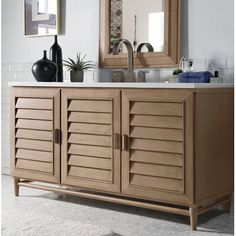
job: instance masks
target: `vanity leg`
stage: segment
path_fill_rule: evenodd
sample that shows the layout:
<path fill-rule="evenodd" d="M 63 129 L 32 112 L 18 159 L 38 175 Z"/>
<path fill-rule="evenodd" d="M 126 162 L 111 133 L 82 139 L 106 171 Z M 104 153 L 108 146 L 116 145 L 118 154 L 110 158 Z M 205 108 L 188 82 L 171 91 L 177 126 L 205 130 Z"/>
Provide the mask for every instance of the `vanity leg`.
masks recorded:
<path fill-rule="evenodd" d="M 18 182 L 19 184 L 20 179 L 16 178 L 14 178 L 14 192 L 16 197 L 19 196 L 19 187 Z"/>
<path fill-rule="evenodd" d="M 191 206 L 189 210 L 190 212 L 190 221 L 192 230 L 196 230 L 197 226 L 198 212 L 198 207 L 194 206 L 192 208 Z"/>
<path fill-rule="evenodd" d="M 231 209 L 231 205 L 232 197 L 233 196 L 229 195 L 229 200 L 228 198 L 229 202 L 228 200 L 224 205 L 224 209 L 225 213 L 230 213 Z"/>

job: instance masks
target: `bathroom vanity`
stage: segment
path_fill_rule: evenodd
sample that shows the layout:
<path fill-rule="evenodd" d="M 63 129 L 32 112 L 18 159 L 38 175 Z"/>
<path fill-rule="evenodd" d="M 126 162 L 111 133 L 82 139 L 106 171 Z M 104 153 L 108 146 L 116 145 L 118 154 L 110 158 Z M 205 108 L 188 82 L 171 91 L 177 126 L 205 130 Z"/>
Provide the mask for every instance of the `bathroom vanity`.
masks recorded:
<path fill-rule="evenodd" d="M 196 84 L 100 83 L 95 84 L 75 83 L 11 83 L 11 173 L 15 181 L 15 195 L 19 195 L 19 187 L 27 187 L 111 202 L 140 207 L 182 215 L 190 217 L 192 229 L 196 229 L 198 216 L 219 204 L 223 204 L 226 211 L 230 210 L 231 195 L 233 190 L 233 84 Z"/>

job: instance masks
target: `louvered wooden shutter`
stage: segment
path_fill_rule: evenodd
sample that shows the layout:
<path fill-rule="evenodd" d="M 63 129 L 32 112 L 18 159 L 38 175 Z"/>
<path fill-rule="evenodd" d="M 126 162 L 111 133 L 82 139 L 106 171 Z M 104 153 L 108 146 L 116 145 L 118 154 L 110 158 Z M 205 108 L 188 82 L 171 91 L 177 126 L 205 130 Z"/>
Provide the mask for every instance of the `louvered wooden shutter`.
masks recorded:
<path fill-rule="evenodd" d="M 191 164 L 192 153 L 187 158 L 185 148 L 186 136 L 190 130 L 192 120 L 188 115 L 192 108 L 192 93 L 177 93 L 166 90 L 159 93 L 150 91 L 131 90 L 123 92 L 122 108 L 123 106 L 122 115 L 123 120 L 122 125 L 122 132 L 123 136 L 127 136 L 126 141 L 127 150 L 123 150 L 122 157 L 122 193 L 158 200 L 173 198 L 178 195 L 182 195 L 183 199 L 179 198 L 181 202 L 186 200 L 186 195 L 193 191 L 188 189 L 189 183 L 186 184 L 186 176 L 193 173 L 186 173 L 185 165 Z M 191 136 L 188 142 L 192 142 Z"/>
<path fill-rule="evenodd" d="M 101 190 L 115 191 L 120 191 L 120 150 L 115 147 L 117 142 L 116 137 L 120 132 L 120 93 L 116 90 L 90 90 L 82 89 L 70 90 L 64 89 L 62 93 L 62 109 L 64 111 L 62 115 L 63 137 L 62 170 L 62 183 L 88 188 L 91 188 Z"/>
<path fill-rule="evenodd" d="M 55 143 L 55 130 L 60 130 L 60 91 L 56 89 L 12 88 L 11 121 L 12 130 L 11 137 L 11 167 L 12 175 L 17 177 L 41 180 L 52 182 L 60 182 L 60 176 L 59 172 L 60 168 L 60 144 Z"/>

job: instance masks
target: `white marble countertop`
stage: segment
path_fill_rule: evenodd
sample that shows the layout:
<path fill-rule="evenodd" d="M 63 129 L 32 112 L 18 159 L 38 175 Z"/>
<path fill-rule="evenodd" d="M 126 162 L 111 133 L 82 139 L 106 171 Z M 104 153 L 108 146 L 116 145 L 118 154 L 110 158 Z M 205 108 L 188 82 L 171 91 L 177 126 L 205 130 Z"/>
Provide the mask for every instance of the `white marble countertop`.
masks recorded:
<path fill-rule="evenodd" d="M 82 88 L 175 88 L 186 89 L 207 88 L 233 88 L 235 84 L 231 83 L 105 83 L 101 82 L 95 83 L 85 83 L 65 82 L 61 83 L 55 82 L 46 82 L 48 83 L 42 82 L 9 82 L 8 85 L 12 87 L 56 87 L 63 88 L 61 87 Z"/>

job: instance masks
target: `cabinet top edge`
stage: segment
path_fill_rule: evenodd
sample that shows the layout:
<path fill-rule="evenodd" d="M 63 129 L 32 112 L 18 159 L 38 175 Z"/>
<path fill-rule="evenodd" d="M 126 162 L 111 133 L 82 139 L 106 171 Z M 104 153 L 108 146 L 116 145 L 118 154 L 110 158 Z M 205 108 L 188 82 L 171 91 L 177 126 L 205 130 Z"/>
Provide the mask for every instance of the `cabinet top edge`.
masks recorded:
<path fill-rule="evenodd" d="M 96 83 L 80 83 L 64 82 L 60 83 L 56 82 L 10 82 L 9 81 L 8 86 L 13 87 L 39 87 L 60 88 L 113 88 L 147 88 L 153 89 L 153 88 L 186 89 L 199 89 L 204 88 L 208 89 L 213 88 L 234 88 L 234 84 L 232 83 L 102 83 L 104 82 Z"/>

